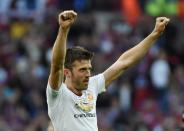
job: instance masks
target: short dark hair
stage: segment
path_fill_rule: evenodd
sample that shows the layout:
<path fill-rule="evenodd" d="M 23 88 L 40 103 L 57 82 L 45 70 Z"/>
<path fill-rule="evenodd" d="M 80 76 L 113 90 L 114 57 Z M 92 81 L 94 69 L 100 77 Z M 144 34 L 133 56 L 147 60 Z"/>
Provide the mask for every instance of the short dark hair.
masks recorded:
<path fill-rule="evenodd" d="M 72 65 L 75 60 L 91 60 L 93 57 L 94 53 L 91 52 L 84 48 L 79 46 L 74 46 L 76 47 L 69 48 L 67 49 L 65 58 L 65 62 L 64 64 L 65 68 L 72 69 Z"/>

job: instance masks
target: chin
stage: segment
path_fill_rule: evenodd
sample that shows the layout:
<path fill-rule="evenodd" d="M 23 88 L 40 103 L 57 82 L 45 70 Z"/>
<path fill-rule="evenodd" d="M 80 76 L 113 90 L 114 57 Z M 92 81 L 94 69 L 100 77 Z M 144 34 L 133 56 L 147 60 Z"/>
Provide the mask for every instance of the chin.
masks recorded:
<path fill-rule="evenodd" d="M 88 88 L 88 84 L 85 84 L 83 88 L 83 90 L 86 90 Z"/>
<path fill-rule="evenodd" d="M 84 89 L 85 90 L 89 87 L 85 86 Z"/>

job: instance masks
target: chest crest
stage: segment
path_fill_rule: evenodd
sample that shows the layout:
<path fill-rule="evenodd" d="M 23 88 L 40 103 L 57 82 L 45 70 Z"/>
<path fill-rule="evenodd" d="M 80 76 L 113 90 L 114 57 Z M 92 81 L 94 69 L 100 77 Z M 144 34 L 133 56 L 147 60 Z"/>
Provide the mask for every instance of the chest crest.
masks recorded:
<path fill-rule="evenodd" d="M 75 105 L 75 107 L 85 112 L 90 112 L 94 107 L 94 97 L 92 92 L 88 90 L 84 92 L 83 91 L 83 95 L 77 99 L 77 101 Z"/>

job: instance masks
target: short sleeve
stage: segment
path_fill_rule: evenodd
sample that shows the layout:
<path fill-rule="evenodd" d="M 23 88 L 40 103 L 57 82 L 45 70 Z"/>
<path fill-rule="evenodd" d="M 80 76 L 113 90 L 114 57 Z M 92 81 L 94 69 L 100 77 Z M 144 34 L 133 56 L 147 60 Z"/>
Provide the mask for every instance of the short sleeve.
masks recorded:
<path fill-rule="evenodd" d="M 49 83 L 48 81 L 46 93 L 47 99 L 47 103 L 50 108 L 52 108 L 56 107 L 59 102 L 62 102 L 61 98 L 62 100 L 62 94 L 63 90 L 62 92 L 63 87 L 61 87 L 65 85 L 62 84 L 59 90 L 57 91 L 51 88 L 50 84 Z"/>
<path fill-rule="evenodd" d="M 95 85 L 96 94 L 99 94 L 106 91 L 105 86 L 105 79 L 103 74 L 99 74 L 97 75 L 92 77 L 90 82 L 93 86 L 94 83 Z"/>

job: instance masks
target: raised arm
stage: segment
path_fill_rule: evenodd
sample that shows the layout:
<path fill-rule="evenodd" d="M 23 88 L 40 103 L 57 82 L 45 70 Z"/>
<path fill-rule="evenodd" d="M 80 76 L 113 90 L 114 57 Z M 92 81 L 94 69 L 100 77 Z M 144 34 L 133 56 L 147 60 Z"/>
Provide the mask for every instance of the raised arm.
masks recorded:
<path fill-rule="evenodd" d="M 111 66 L 106 70 L 103 72 L 105 79 L 105 83 L 106 87 L 114 80 L 123 73 L 124 69 L 125 70 L 140 60 L 147 52 L 151 46 L 163 32 L 165 29 L 165 28 L 169 21 L 169 19 L 165 17 L 157 17 L 155 27 L 151 34 L 149 35 L 142 41 L 138 44 L 121 55 L 117 61 Z"/>
<path fill-rule="evenodd" d="M 64 76 L 63 69 L 64 71 L 64 65 L 66 50 L 66 42 L 68 33 L 71 26 L 74 22 L 76 18 L 77 15 L 78 14 L 71 10 L 67 11 L 65 11 L 59 14 L 58 19 L 59 25 L 59 29 L 57 37 L 54 44 L 52 52 L 51 67 L 49 78 L 49 82 L 51 86 L 51 88 L 55 90 L 59 90 L 59 88 L 63 80 Z"/>

